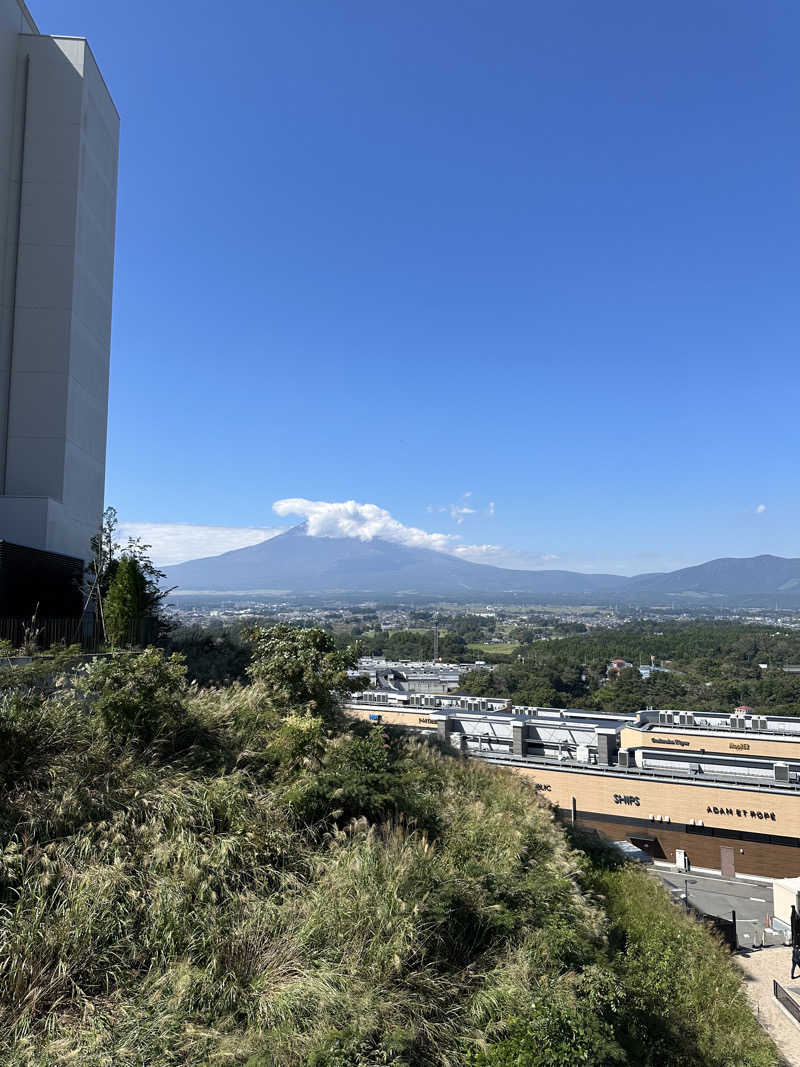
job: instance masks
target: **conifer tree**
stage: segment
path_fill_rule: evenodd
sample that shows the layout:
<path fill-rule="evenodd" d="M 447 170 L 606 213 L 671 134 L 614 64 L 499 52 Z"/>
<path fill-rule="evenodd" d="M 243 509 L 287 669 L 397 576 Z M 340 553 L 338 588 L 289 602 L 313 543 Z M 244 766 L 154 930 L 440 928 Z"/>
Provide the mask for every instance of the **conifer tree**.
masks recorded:
<path fill-rule="evenodd" d="M 140 564 L 134 556 L 124 555 L 119 559 L 105 602 L 105 618 L 107 635 L 112 645 L 137 644 L 140 626 L 146 612 L 146 579 Z"/>

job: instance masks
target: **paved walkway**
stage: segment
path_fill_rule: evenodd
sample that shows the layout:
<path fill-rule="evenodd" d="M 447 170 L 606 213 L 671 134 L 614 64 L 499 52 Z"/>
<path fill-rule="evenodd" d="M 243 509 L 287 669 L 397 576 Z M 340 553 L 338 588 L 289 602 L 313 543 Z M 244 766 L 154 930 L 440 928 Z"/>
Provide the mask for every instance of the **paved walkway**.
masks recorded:
<path fill-rule="evenodd" d="M 688 891 L 689 903 L 705 914 L 730 919 L 734 909 L 738 920 L 754 920 L 763 923 L 767 915 L 773 914 L 773 889 L 771 881 L 761 880 L 725 879 L 720 876 L 677 872 L 673 869 L 651 867 L 647 870 L 681 895 Z"/>
<path fill-rule="evenodd" d="M 773 1039 L 790 1067 L 800 1067 L 800 1027 L 787 1017 L 773 996 L 773 979 L 777 979 L 782 986 L 796 996 L 800 996 L 800 977 L 793 982 L 789 978 L 791 971 L 791 948 L 787 946 L 774 946 L 746 953 L 735 954 L 734 958 L 745 974 L 745 988 L 754 1013 Z"/>

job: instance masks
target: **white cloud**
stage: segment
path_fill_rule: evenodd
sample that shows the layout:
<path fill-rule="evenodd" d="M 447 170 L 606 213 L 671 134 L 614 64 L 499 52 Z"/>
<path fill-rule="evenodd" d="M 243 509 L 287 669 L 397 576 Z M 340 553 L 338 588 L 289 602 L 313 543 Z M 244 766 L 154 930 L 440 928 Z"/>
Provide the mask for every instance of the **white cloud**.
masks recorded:
<path fill-rule="evenodd" d="M 130 522 L 120 522 L 117 531 L 117 540 L 124 545 L 129 537 L 140 538 L 144 544 L 151 545 L 151 557 L 157 566 L 168 566 L 182 562 L 221 554 L 228 551 L 253 545 L 269 539 L 283 532 L 285 528 L 233 527 L 174 523 Z"/>
<path fill-rule="evenodd" d="M 494 544 L 477 544 L 475 545 L 460 545 L 451 550 L 454 555 L 472 562 L 484 563 L 506 568 L 528 570 L 548 569 L 560 556 L 550 553 L 541 554 L 522 550 L 517 550 Z"/>
<path fill-rule="evenodd" d="M 766 505 L 764 504 L 760 504 L 756 507 L 755 512 L 755 514 L 763 514 L 766 510 Z"/>
<path fill-rule="evenodd" d="M 477 544 L 473 545 L 464 545 L 456 546 L 451 550 L 453 554 L 466 558 L 482 559 L 482 561 L 490 561 L 488 557 L 493 557 L 506 551 L 502 546 L 490 544 Z"/>
<path fill-rule="evenodd" d="M 467 506 L 454 504 L 450 506 L 449 512 L 451 516 L 459 525 L 462 524 L 465 516 L 476 514 L 476 509 Z"/>
<path fill-rule="evenodd" d="M 490 502 L 487 508 L 483 511 L 478 507 L 474 507 L 468 502 L 473 495 L 473 491 L 465 491 L 458 502 L 452 504 L 436 506 L 428 505 L 426 509 L 429 513 L 449 514 L 454 521 L 461 526 L 466 516 L 479 515 L 485 517 L 493 517 L 495 512 L 495 502 Z"/>
<path fill-rule="evenodd" d="M 413 547 L 424 547 L 448 553 L 462 559 L 515 569 L 537 570 L 549 568 L 559 557 L 551 553 L 545 554 L 516 550 L 493 544 L 463 545 L 459 534 L 432 533 L 402 524 L 385 509 L 373 504 L 362 504 L 354 501 L 338 502 L 313 501 L 297 498 L 275 501 L 273 508 L 280 516 L 301 516 L 307 520 L 309 535 L 324 537 L 351 537 L 366 541 L 376 537 Z M 431 507 L 427 510 L 431 513 L 452 513 L 451 506 Z M 470 514 L 474 509 L 466 509 Z"/>
<path fill-rule="evenodd" d="M 423 547 L 441 551 L 449 551 L 458 539 L 455 535 L 429 532 L 402 524 L 386 510 L 374 504 L 362 504 L 355 501 L 331 502 L 309 500 L 302 498 L 289 498 L 277 501 L 273 505 L 273 510 L 282 517 L 295 515 L 303 517 L 307 521 L 309 535 L 320 537 L 352 537 L 366 542 L 377 537 L 411 547 Z"/>

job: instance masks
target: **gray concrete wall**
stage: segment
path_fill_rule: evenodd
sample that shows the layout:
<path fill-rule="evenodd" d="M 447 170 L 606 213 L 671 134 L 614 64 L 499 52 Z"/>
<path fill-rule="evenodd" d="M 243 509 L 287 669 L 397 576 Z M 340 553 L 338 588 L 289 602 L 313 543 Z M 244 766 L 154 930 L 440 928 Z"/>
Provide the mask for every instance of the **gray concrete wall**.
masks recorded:
<path fill-rule="evenodd" d="M 12 322 L 14 272 L 17 246 L 18 218 L 21 123 L 21 72 L 19 67 L 18 42 L 20 33 L 35 33 L 35 26 L 22 5 L 16 0 L 0 0 L 0 472 L 4 466 L 8 405 L 8 383 Z"/>
<path fill-rule="evenodd" d="M 99 526 L 103 507 L 119 129 L 119 118 L 85 39 L 19 34 L 15 37 L 16 125 L 25 124 L 21 160 L 12 135 L 11 154 L 22 177 L 21 200 L 9 181 L 8 238 L 14 237 L 16 207 L 20 204 L 18 254 L 5 256 L 14 265 L 10 273 L 8 355 L 0 367 L 0 395 L 9 397 L 0 493 L 0 538 L 87 559 L 90 539 Z"/>

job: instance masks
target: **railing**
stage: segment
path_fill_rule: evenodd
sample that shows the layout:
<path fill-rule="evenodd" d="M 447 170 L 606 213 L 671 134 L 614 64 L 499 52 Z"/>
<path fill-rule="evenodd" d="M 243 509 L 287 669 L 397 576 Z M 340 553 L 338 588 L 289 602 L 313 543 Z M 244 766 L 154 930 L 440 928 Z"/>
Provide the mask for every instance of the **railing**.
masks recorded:
<path fill-rule="evenodd" d="M 530 756 L 508 757 L 499 756 L 494 758 L 499 762 L 507 762 L 517 764 L 535 764 L 555 766 L 579 773 L 599 774 L 618 777 L 651 779 L 698 786 L 713 786 L 723 789 L 739 789 L 743 786 L 754 792 L 777 792 L 784 791 L 796 794 L 800 788 L 796 782 L 764 781 L 745 777 L 735 778 L 729 775 L 721 779 L 708 773 L 693 775 L 688 772 L 672 771 L 657 771 L 636 767 L 623 768 L 618 765 L 588 764 L 571 759 L 561 760 L 552 757 Z"/>
<path fill-rule="evenodd" d="M 773 980 L 773 995 L 779 1003 L 792 1017 L 800 1026 L 800 1006 L 795 998 L 790 995 L 778 982 L 777 980 Z"/>
<path fill-rule="evenodd" d="M 48 618 L 38 619 L 14 617 L 0 617 L 0 640 L 8 641 L 14 649 L 21 649 L 29 639 L 37 649 L 46 649 L 56 644 L 63 643 L 67 645 L 80 644 L 85 647 L 94 644 L 94 637 L 91 620 L 73 617 L 69 618 Z"/>
<path fill-rule="evenodd" d="M 45 617 L 41 618 L 0 616 L 0 641 L 7 641 L 15 651 L 23 651 L 27 646 L 38 652 L 45 651 L 56 645 L 80 645 L 84 652 L 98 652 L 105 644 L 100 625 L 89 615 L 84 617 L 58 618 Z M 155 620 L 147 617 L 132 624 L 124 641 L 118 642 L 120 646 L 142 646 L 152 642 L 156 636 Z"/>
<path fill-rule="evenodd" d="M 643 731 L 653 735 L 659 729 L 665 732 L 679 732 L 695 730 L 699 733 L 710 731 L 723 733 L 727 732 L 730 735 L 751 737 L 755 736 L 760 740 L 769 739 L 769 735 L 774 735 L 780 737 L 792 737 L 800 740 L 800 729 L 782 729 L 767 727 L 767 729 L 748 729 L 732 728 L 727 724 L 679 724 L 651 723 L 647 725 L 657 728 L 652 730 L 647 729 Z"/>

